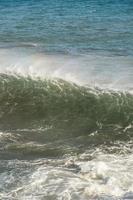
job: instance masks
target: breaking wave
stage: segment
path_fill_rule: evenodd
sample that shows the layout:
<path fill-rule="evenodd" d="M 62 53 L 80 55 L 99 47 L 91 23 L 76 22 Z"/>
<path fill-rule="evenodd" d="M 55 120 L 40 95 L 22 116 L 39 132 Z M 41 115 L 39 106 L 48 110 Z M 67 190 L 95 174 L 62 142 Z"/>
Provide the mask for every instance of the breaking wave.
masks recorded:
<path fill-rule="evenodd" d="M 30 77 L 25 77 L 16 75 L 0 74 L 0 128 L 6 130 L 10 129 L 27 128 L 36 128 L 38 127 L 45 128 L 48 126 L 62 128 L 65 130 L 80 132 L 90 132 L 98 130 L 104 130 L 105 128 L 109 130 L 122 129 L 123 131 L 132 127 L 133 115 L 133 95 L 127 92 L 122 92 L 107 90 L 102 90 L 98 88 L 90 88 L 82 86 L 69 82 L 65 81 L 61 79 L 40 79 L 38 78 L 34 79 Z"/>

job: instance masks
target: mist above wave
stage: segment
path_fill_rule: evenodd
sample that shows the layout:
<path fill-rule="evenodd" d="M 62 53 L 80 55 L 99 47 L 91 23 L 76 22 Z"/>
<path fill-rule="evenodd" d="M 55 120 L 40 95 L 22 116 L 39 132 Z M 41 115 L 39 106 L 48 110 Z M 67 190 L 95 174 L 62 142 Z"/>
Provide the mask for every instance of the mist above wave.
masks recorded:
<path fill-rule="evenodd" d="M 15 74 L 26 76 L 48 78 L 60 78 L 70 82 L 73 82 L 79 85 L 88 85 L 93 87 L 97 86 L 101 88 L 124 90 L 132 91 L 133 79 L 132 81 L 133 69 L 132 67 L 133 63 L 133 58 L 130 56 L 114 56 L 110 54 L 103 54 L 77 55 L 73 55 L 53 54 L 49 55 L 44 53 L 34 53 L 28 49 L 18 48 L 0 49 L 0 73 Z"/>

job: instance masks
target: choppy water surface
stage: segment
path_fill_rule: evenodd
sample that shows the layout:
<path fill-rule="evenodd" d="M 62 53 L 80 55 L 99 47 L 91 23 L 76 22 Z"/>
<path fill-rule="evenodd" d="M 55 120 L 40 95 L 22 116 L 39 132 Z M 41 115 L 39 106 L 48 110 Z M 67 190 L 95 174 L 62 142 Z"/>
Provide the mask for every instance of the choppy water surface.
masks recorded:
<path fill-rule="evenodd" d="M 78 200 L 122 200 L 133 199 L 133 85 L 133 4 L 132 0 L 114 1 L 106 0 L 71 1 L 61 0 L 57 1 L 11 0 L 6 1 L 0 0 L 0 199 L 5 200 Z"/>

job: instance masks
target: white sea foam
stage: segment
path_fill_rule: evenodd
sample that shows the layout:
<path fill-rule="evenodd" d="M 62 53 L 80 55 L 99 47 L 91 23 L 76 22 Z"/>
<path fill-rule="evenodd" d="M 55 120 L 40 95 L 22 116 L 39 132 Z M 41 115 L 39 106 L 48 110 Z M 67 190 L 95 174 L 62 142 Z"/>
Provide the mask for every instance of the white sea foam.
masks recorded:
<path fill-rule="evenodd" d="M 133 155 L 120 156 L 111 154 L 110 155 L 99 152 L 94 160 L 88 161 L 81 161 L 77 159 L 74 161 L 77 166 L 80 166 L 81 170 L 77 173 L 74 173 L 69 167 L 68 170 L 64 164 L 64 166 L 57 160 L 54 161 L 56 164 L 54 168 L 53 161 L 38 160 L 39 161 L 7 161 L 8 163 L 9 172 L 4 172 L 0 174 L 1 192 L 5 187 L 7 188 L 5 193 L 0 192 L 0 196 L 3 200 L 5 198 L 21 200 L 27 199 L 29 200 L 33 199 L 37 200 L 43 198 L 54 200 L 55 199 L 61 200 L 62 199 L 71 199 L 73 200 L 82 199 L 86 200 L 91 199 L 108 199 L 112 200 L 117 199 L 128 199 L 128 197 L 133 198 L 133 174 L 132 170 L 133 160 Z M 64 163 L 66 162 L 64 159 Z"/>

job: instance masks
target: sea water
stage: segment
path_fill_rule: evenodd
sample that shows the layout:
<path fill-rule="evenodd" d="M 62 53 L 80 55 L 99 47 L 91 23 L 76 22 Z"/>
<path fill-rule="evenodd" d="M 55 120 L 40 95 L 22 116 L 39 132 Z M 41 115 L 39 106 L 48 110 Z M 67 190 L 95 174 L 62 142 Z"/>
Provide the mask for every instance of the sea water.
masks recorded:
<path fill-rule="evenodd" d="M 0 0 L 0 200 L 7 200 L 94 200 L 121 200 L 133 199 L 133 87 L 133 0 L 48 0 Z"/>

